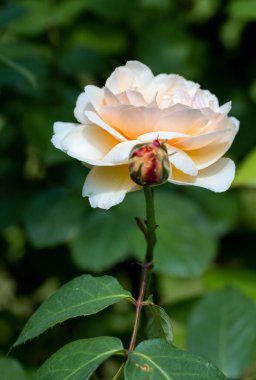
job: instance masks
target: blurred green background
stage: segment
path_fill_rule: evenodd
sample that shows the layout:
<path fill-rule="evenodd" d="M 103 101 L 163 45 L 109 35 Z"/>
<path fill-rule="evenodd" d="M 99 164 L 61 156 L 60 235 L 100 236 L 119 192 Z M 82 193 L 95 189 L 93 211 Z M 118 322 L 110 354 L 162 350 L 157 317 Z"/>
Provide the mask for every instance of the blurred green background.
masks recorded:
<path fill-rule="evenodd" d="M 140 268 L 135 264 L 144 255 L 144 242 L 134 222 L 134 216 L 144 217 L 143 193 L 129 194 L 123 203 L 109 211 L 91 210 L 86 199 L 81 198 L 81 190 L 88 169 L 51 146 L 52 126 L 54 121 L 74 121 L 73 110 L 77 97 L 85 85 L 92 84 L 102 86 L 113 69 L 131 59 L 137 59 L 148 65 L 156 75 L 161 72 L 176 73 L 197 82 L 217 95 L 221 104 L 231 100 L 233 105 L 231 114 L 241 121 L 240 131 L 229 153 L 238 165 L 237 177 L 232 189 L 223 194 L 216 194 L 202 189 L 177 187 L 166 184 L 156 191 L 158 234 L 159 240 L 156 251 L 156 274 L 154 280 L 155 299 L 168 310 L 173 323 L 174 344 L 205 356 L 219 366 L 230 379 L 256 380 L 256 324 L 255 313 L 256 291 L 256 147 L 256 0 L 5 0 L 0 7 L 0 175 L 1 179 L 0 220 L 1 229 L 0 242 L 0 354 L 5 355 L 25 322 L 38 305 L 62 284 L 84 272 L 98 275 L 105 273 L 116 276 L 121 283 L 136 294 Z M 20 380 L 29 378 L 30 374 L 55 351 L 65 343 L 77 338 L 104 335 L 120 336 L 127 345 L 134 317 L 134 310 L 125 304 L 119 304 L 94 317 L 71 320 L 12 352 L 9 359 L 0 358 L 0 366 L 4 379 Z M 110 379 L 117 364 L 111 359 L 98 372 L 99 379 Z M 224 314 L 226 323 L 223 328 L 223 320 L 213 313 L 217 310 Z M 224 328 L 224 339 L 215 341 Z M 22 362 L 22 369 L 14 358 Z"/>

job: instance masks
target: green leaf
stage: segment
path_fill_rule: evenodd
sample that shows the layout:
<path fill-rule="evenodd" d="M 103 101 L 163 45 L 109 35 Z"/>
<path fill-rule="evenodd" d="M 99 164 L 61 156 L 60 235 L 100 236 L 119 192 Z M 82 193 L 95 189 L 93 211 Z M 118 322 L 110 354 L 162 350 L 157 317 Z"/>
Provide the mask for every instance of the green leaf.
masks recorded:
<path fill-rule="evenodd" d="M 74 72 L 77 75 L 90 72 L 88 73 L 98 74 L 102 72 L 104 68 L 104 59 L 102 55 L 98 53 L 95 49 L 82 45 L 73 45 L 70 49 L 66 48 L 60 56 L 59 63 L 60 61 L 60 68 L 62 72 L 70 75 L 74 77 Z"/>
<path fill-rule="evenodd" d="M 1 54 L 0 55 L 0 62 L 2 63 L 11 69 L 15 71 L 24 77 L 30 84 L 34 89 L 37 89 L 37 82 L 34 73 L 28 69 L 24 66 L 13 60 Z"/>
<path fill-rule="evenodd" d="M 234 186 L 239 186 L 256 187 L 256 148 L 254 148 L 245 158 L 239 166 L 237 172 L 233 185 Z"/>
<path fill-rule="evenodd" d="M 67 40 L 68 42 L 68 46 L 72 47 L 78 45 L 87 47 L 97 51 L 103 55 L 112 54 L 119 54 L 123 52 L 128 45 L 127 38 L 123 30 L 121 30 L 114 24 L 105 23 L 103 22 L 99 24 L 97 20 L 88 20 L 86 24 L 84 23 L 81 25 L 76 25 L 72 30 Z M 106 63 L 105 65 L 105 71 L 106 69 Z"/>
<path fill-rule="evenodd" d="M 236 18 L 245 20 L 246 21 L 252 21 L 256 20 L 256 4 L 254 0 L 233 0 L 229 2 L 228 10 L 229 14 Z"/>
<path fill-rule="evenodd" d="M 225 286 L 230 285 L 242 291 L 246 295 L 250 298 L 256 301 L 256 286 L 255 288 L 256 280 L 256 270 L 247 268 L 238 267 L 232 268 L 224 267 L 216 267 L 211 270 L 206 272 L 202 278 L 201 282 L 203 288 L 207 291 L 211 291 L 219 289 Z"/>
<path fill-rule="evenodd" d="M 124 290 L 115 278 L 108 276 L 98 277 L 94 277 L 90 275 L 83 275 L 74 279 L 57 290 L 50 298 L 46 300 L 30 318 L 13 346 L 14 347 L 35 337 L 42 333 L 49 328 L 70 318 L 94 314 L 113 304 L 125 299 L 130 301 L 132 297 L 128 291 Z"/>
<path fill-rule="evenodd" d="M 189 20 L 193 22 L 197 21 L 198 22 L 203 22 L 207 21 L 214 16 L 217 12 L 220 6 L 220 0 L 195 0 L 193 1 L 192 2 L 192 6 L 190 11 L 188 15 Z"/>
<path fill-rule="evenodd" d="M 161 273 L 180 277 L 197 276 L 201 274 L 211 264 L 216 252 L 216 240 L 213 234 L 210 222 L 197 205 L 187 198 L 171 192 L 160 192 L 155 194 L 156 212 L 156 222 L 159 226 L 157 230 L 157 242 L 155 250 L 155 270 Z M 139 252 L 139 245 L 136 250 Z"/>
<path fill-rule="evenodd" d="M 135 13 L 137 6 L 137 0 L 128 0 L 130 1 L 122 0 L 108 0 L 107 2 L 104 0 L 88 0 L 88 6 L 90 10 L 94 11 L 97 15 L 101 16 L 106 19 L 116 20 L 125 19 L 128 17 L 133 17 L 131 16 Z"/>
<path fill-rule="evenodd" d="M 59 4 L 54 4 L 48 1 L 40 2 L 32 0 L 18 0 L 23 8 L 22 9 L 26 11 L 23 17 L 20 17 L 18 21 L 8 24 L 10 30 L 21 35 L 30 36 L 37 36 L 50 29 L 57 26 L 67 26 L 78 17 L 80 16 L 83 11 L 87 9 L 87 1 L 83 0 L 72 0 L 72 2 L 68 0 L 62 0 Z"/>
<path fill-rule="evenodd" d="M 192 299 L 201 295 L 204 291 L 204 289 L 201 278 L 195 277 L 197 278 L 177 278 L 161 274 L 157 276 L 158 289 L 159 293 L 160 303 L 163 305 L 177 304 L 177 303 Z"/>
<path fill-rule="evenodd" d="M 46 77 L 49 69 L 49 61 L 51 57 L 51 51 L 49 46 L 44 46 L 40 44 L 23 42 L 14 40 L 8 41 L 0 41 L 0 48 L 1 62 L 4 64 L 0 64 L 0 85 L 11 87 L 16 91 L 38 97 L 41 93 L 38 89 L 42 90 L 42 82 L 47 81 Z M 13 99 L 12 107 L 19 108 L 20 106 L 19 102 L 15 106 L 15 96 Z M 23 105 L 22 109 L 27 119 L 26 105 Z M 21 119 L 25 124 L 24 118 Z M 33 106 L 31 109 L 34 112 Z"/>
<path fill-rule="evenodd" d="M 25 220 L 27 233 L 29 238 L 33 245 L 40 248 L 45 247 L 50 247 L 65 242 L 71 238 L 75 233 L 82 218 L 85 208 L 85 203 L 81 196 L 64 189 L 57 188 L 47 190 L 40 193 L 32 200 L 28 207 Z"/>
<path fill-rule="evenodd" d="M 131 353 L 129 355 L 127 363 L 125 367 L 125 380 L 146 380 L 150 379 L 159 380 L 211 380 L 225 380 L 224 375 L 215 367 L 203 359 L 184 351 L 178 349 L 172 345 L 157 339 L 143 342 L 137 346 L 135 350 Z"/>
<path fill-rule="evenodd" d="M 205 189 L 192 187 L 185 188 L 185 190 L 198 204 L 201 208 L 208 216 L 212 225 L 212 231 L 217 237 L 225 235 L 228 232 L 235 227 L 239 219 L 240 214 L 240 210 L 238 202 L 237 195 L 235 192 L 216 193 L 209 191 L 205 191 Z"/>
<path fill-rule="evenodd" d="M 18 361 L 12 358 L 8 357 L 0 357 L 0 362 L 1 380 L 27 380 L 28 378 L 24 370 Z"/>
<path fill-rule="evenodd" d="M 246 25 L 246 21 L 242 19 L 230 17 L 224 22 L 220 30 L 220 37 L 221 41 L 225 47 L 229 49 L 233 49 L 238 48 L 239 44 L 241 40 L 243 30 Z"/>
<path fill-rule="evenodd" d="M 246 188 L 248 189 L 244 189 L 239 192 L 240 203 L 241 213 L 240 212 L 241 219 L 241 223 L 242 225 L 250 230 L 256 230 L 256 188 L 250 188 L 252 189 Z"/>
<path fill-rule="evenodd" d="M 158 272 L 181 277 L 200 275 L 210 264 L 216 253 L 216 238 L 212 230 L 212 224 L 202 212 L 199 207 L 188 198 L 169 191 L 160 191 L 155 193 L 156 207 L 156 221 L 159 226 L 157 230 L 157 242 L 155 252 L 155 268 Z M 134 256 L 139 260 L 143 261 L 145 252 L 145 241 L 144 237 L 135 224 L 134 217 L 138 216 L 143 218 L 144 210 L 144 200 L 142 191 L 130 195 L 123 203 L 109 211 L 97 210 L 83 222 L 78 233 L 71 242 L 72 257 L 76 265 L 80 268 L 97 272 L 104 270 L 129 257 Z M 98 231 L 101 231 L 101 239 L 97 238 Z"/>
<path fill-rule="evenodd" d="M 7 26 L 12 22 L 15 21 L 25 13 L 25 8 L 18 5 L 12 4 L 8 4 L 5 6 L 2 5 L 1 9 L 0 20 L 0 27 L 1 29 Z"/>
<path fill-rule="evenodd" d="M 136 226 L 132 216 L 126 220 L 115 210 L 107 211 L 95 210 L 81 225 L 78 233 L 70 243 L 72 257 L 76 265 L 80 268 L 90 270 L 96 273 L 109 268 L 118 262 L 125 260 L 130 255 L 131 249 L 131 242 L 135 233 L 136 235 Z M 97 237 L 98 231 L 100 231 L 100 238 Z M 125 227 L 125 235 L 124 232 L 124 225 Z M 119 236 L 123 238 L 118 238 Z"/>
<path fill-rule="evenodd" d="M 61 2 L 55 5 L 51 12 L 50 17 L 50 22 L 53 26 L 58 25 L 62 25 L 66 26 L 76 19 L 78 17 L 82 14 L 81 13 L 87 9 L 88 5 L 86 0 L 62 0 Z"/>
<path fill-rule="evenodd" d="M 171 24 L 168 22 L 164 21 L 160 24 L 152 24 L 150 28 L 144 28 L 138 36 L 138 42 L 136 48 L 136 54 L 139 59 L 150 67 L 155 74 L 166 72 L 171 73 L 182 72 L 184 76 L 193 79 L 199 77 L 205 63 L 205 47 L 201 41 L 184 32 L 182 26 L 177 23 L 175 19 Z M 155 54 L 151 54 L 153 50 Z"/>
<path fill-rule="evenodd" d="M 189 350 L 204 357 L 212 362 L 219 367 L 228 378 L 236 379 L 239 378 L 251 363 L 256 343 L 256 334 L 255 321 L 256 315 L 255 304 L 248 298 L 238 291 L 230 287 L 227 287 L 223 289 L 205 296 L 196 306 L 192 312 L 189 323 L 188 332 L 188 346 Z"/>
<path fill-rule="evenodd" d="M 173 339 L 173 333 L 170 319 L 168 315 L 165 310 L 161 307 L 157 305 L 153 304 L 150 304 L 147 309 L 149 310 L 151 314 L 151 319 L 150 317 L 148 323 L 147 328 L 147 332 L 149 339 L 158 338 L 164 339 L 165 340 L 169 343 L 171 343 Z"/>
<path fill-rule="evenodd" d="M 98 338 L 84 339 L 72 342 L 66 345 L 47 360 L 40 368 L 33 377 L 33 380 L 65 380 L 67 379 L 72 380 L 87 380 L 102 362 L 111 356 L 118 353 L 124 349 L 122 343 L 119 339 L 111 337 L 96 337 Z"/>

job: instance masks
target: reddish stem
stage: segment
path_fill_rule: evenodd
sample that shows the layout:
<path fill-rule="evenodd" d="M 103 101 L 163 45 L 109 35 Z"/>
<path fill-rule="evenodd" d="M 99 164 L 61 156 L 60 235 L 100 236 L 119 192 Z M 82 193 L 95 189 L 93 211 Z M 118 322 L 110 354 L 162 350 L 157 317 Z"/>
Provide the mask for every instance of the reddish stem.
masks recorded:
<path fill-rule="evenodd" d="M 138 333 L 141 316 L 141 311 L 144 305 L 144 301 L 148 296 L 150 285 L 151 277 L 151 273 L 153 265 L 153 252 L 156 241 L 156 237 L 155 232 L 156 227 L 154 209 L 153 195 L 153 191 L 152 187 L 144 186 L 144 190 L 146 201 L 146 210 L 147 220 L 146 227 L 143 231 L 147 242 L 147 247 L 145 261 L 142 265 L 142 276 L 138 298 L 135 302 L 136 309 L 136 313 L 134 325 L 131 339 L 129 347 L 128 352 L 132 352 L 134 350 Z"/>

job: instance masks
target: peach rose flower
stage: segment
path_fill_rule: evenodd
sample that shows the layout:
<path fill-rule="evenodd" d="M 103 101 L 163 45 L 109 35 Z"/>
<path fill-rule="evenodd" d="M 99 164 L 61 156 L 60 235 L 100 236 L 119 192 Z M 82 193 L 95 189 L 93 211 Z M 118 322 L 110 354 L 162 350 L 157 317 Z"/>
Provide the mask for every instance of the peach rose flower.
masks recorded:
<path fill-rule="evenodd" d="M 118 67 L 107 80 L 105 86 L 101 88 L 91 85 L 86 86 L 84 92 L 78 97 L 74 113 L 78 123 L 55 122 L 54 127 L 54 135 L 52 139 L 54 146 L 62 150 L 71 156 L 90 166 L 91 170 L 84 183 L 82 194 L 88 197 L 92 207 L 107 209 L 123 201 L 127 192 L 135 191 L 142 188 L 130 179 L 128 168 L 128 161 L 129 155 L 134 146 L 138 144 L 157 140 L 164 142 L 168 151 L 170 168 L 169 182 L 174 184 L 199 186 L 217 192 L 226 191 L 230 186 L 235 174 L 235 165 L 231 159 L 222 157 L 231 145 L 239 127 L 239 121 L 233 117 L 226 116 L 231 108 L 231 101 L 219 107 L 218 99 L 207 90 L 202 90 L 198 84 L 173 74 L 162 74 L 155 76 L 147 66 L 137 61 L 128 61 L 125 66 Z"/>

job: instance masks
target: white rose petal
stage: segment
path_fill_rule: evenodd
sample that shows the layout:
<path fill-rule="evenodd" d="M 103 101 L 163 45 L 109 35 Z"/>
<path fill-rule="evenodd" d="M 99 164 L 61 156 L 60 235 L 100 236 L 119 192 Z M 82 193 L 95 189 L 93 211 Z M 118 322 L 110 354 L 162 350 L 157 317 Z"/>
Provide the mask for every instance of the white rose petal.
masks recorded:
<path fill-rule="evenodd" d="M 113 164 L 118 165 L 126 163 L 127 165 L 130 153 L 134 146 L 140 143 L 141 142 L 137 140 L 134 140 L 130 141 L 122 142 L 118 144 L 104 157 L 103 162 L 105 163 L 109 163 Z"/>
<path fill-rule="evenodd" d="M 51 140 L 51 141 L 55 147 L 62 150 L 61 143 L 68 133 L 73 130 L 76 126 L 76 124 L 72 123 L 59 122 L 55 122 L 54 125 L 54 134 Z"/>
<path fill-rule="evenodd" d="M 134 139 L 142 132 L 146 133 L 153 130 L 154 127 L 160 118 L 161 116 L 161 111 L 156 108 L 138 107 L 126 105 L 119 105 L 121 106 L 113 107 L 109 106 L 103 107 L 101 114 L 105 122 L 120 132 L 128 139 Z"/>
<path fill-rule="evenodd" d="M 168 181 L 175 184 L 182 185 L 188 185 L 197 186 L 211 190 L 215 192 L 223 192 L 227 190 L 230 186 L 234 178 L 235 174 L 235 166 L 234 162 L 230 159 L 226 158 L 222 158 L 214 164 L 207 168 L 199 171 L 197 177 L 191 177 L 182 173 L 178 171 L 173 170 L 172 177 Z"/>
<path fill-rule="evenodd" d="M 206 125 L 208 121 L 204 115 L 198 110 L 190 109 L 192 108 L 188 108 L 181 111 L 171 112 L 171 108 L 169 114 L 163 116 L 157 123 L 154 128 L 155 131 L 168 131 L 185 133 L 190 132 L 196 130 L 199 132 L 202 127 Z"/>
<path fill-rule="evenodd" d="M 87 116 L 89 121 L 100 127 L 106 131 L 111 135 L 117 139 L 123 141 L 127 140 L 126 139 L 126 137 L 121 134 L 113 128 L 104 122 L 95 112 L 89 111 L 85 111 L 86 116 Z"/>
<path fill-rule="evenodd" d="M 92 85 L 89 85 L 85 87 L 85 92 L 87 95 L 87 96 L 95 111 L 100 112 L 100 110 L 103 104 L 104 100 L 104 90 Z"/>
<path fill-rule="evenodd" d="M 61 150 L 65 151 L 68 155 L 91 165 L 101 165 L 103 157 L 119 142 L 106 132 L 100 128 L 92 125 L 78 125 L 74 124 L 70 125 L 68 122 L 68 126 L 64 123 L 58 123 L 55 128 L 56 132 L 55 137 L 55 141 L 57 141 Z M 66 132 L 68 127 L 70 127 L 67 133 L 63 133 Z"/>
<path fill-rule="evenodd" d="M 113 72 L 106 82 L 106 86 L 115 94 L 120 93 L 128 89 L 137 90 L 141 90 L 153 80 L 153 75 L 150 69 L 145 65 L 137 61 L 128 61 L 126 65 L 118 68 Z"/>
<path fill-rule="evenodd" d="M 83 189 L 82 193 L 84 197 L 88 195 L 90 203 L 93 208 L 98 207 L 104 209 L 108 209 L 117 204 L 122 202 L 127 192 L 135 191 L 140 187 L 134 183 L 130 178 L 127 165 L 120 165 L 122 166 L 108 167 L 96 167 L 91 170 L 86 179 Z"/>
<path fill-rule="evenodd" d="M 170 163 L 172 164 L 178 169 L 185 173 L 191 176 L 196 176 L 198 173 L 198 169 L 196 165 L 190 157 L 184 152 L 180 150 L 174 148 L 170 146 L 167 146 L 167 147 L 169 158 Z"/>

